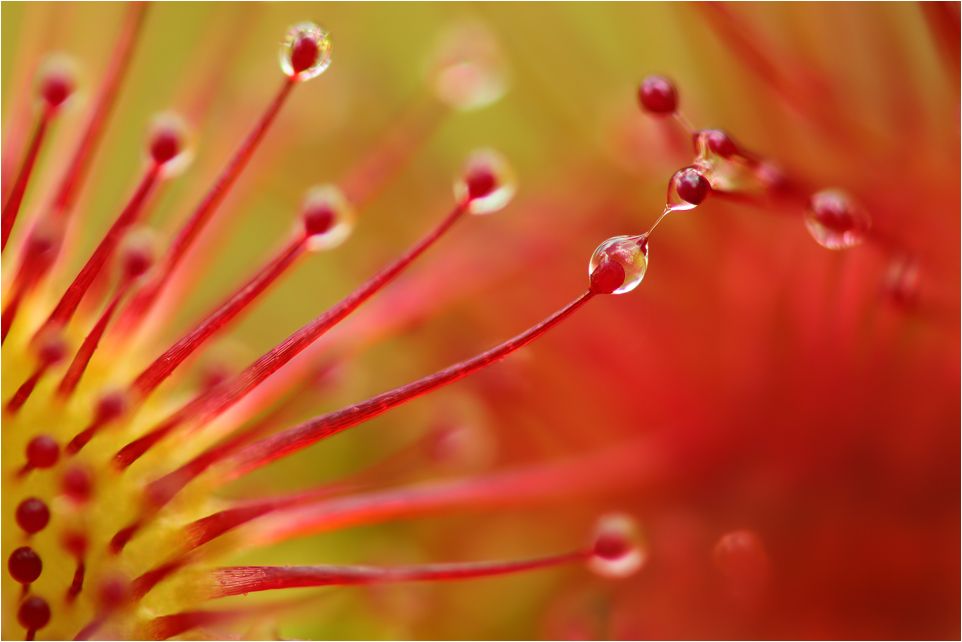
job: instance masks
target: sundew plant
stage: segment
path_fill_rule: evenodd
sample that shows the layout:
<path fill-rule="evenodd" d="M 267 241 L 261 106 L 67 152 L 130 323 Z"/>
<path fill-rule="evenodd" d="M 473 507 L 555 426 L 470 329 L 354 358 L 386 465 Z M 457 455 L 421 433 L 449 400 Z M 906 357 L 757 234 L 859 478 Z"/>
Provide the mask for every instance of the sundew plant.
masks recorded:
<path fill-rule="evenodd" d="M 3 639 L 941 638 L 959 636 L 960 214 L 960 4 L 640 4 L 6 3 L 2 5 L 2 255 Z"/>

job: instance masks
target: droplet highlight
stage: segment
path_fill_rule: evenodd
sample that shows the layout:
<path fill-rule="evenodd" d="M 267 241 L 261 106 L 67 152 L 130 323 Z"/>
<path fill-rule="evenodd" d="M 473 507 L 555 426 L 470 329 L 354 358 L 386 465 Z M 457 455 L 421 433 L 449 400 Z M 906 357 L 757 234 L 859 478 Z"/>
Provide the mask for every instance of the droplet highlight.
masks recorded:
<path fill-rule="evenodd" d="M 589 568 L 598 575 L 607 578 L 625 578 L 637 572 L 647 560 L 641 544 L 641 537 L 634 519 L 624 513 L 611 513 L 600 518 L 595 529 L 592 544 L 592 553 L 589 559 Z"/>
<path fill-rule="evenodd" d="M 670 180 L 666 200 L 667 205 L 672 211 L 679 210 L 691 210 L 703 202 L 711 192 L 711 185 L 707 178 L 695 167 L 686 167 L 676 172 Z"/>
<path fill-rule="evenodd" d="M 282 70 L 288 76 L 299 82 L 311 79 L 321 74 L 329 67 L 331 60 L 331 40 L 328 32 L 313 22 L 302 22 L 290 28 L 281 44 L 279 57 Z"/>
<path fill-rule="evenodd" d="M 309 251 L 315 252 L 333 249 L 344 243 L 353 231 L 355 220 L 355 212 L 340 189 L 333 185 L 324 185 L 311 188 L 306 195 L 301 208 L 301 215 L 304 232 L 307 237 L 307 247 Z"/>
<path fill-rule="evenodd" d="M 609 292 L 613 294 L 620 294 L 634 290 L 642 280 L 646 272 L 648 260 L 648 251 L 647 234 L 635 236 L 624 236 L 614 237 L 605 241 L 598 246 L 592 255 L 589 265 L 588 271 L 592 289 L 599 288 L 596 293 L 609 293 L 604 291 L 612 286 L 611 280 L 617 276 L 617 272 L 613 273 L 611 268 L 601 268 L 602 264 L 608 261 L 614 262 L 621 267 L 624 273 L 621 284 Z"/>
<path fill-rule="evenodd" d="M 871 218 L 845 191 L 834 189 L 818 192 L 811 197 L 805 218 L 806 227 L 817 242 L 824 247 L 835 250 L 850 248 L 859 245 L 864 239 L 871 226 Z"/>
<path fill-rule="evenodd" d="M 501 210 L 510 202 L 516 193 L 517 183 L 512 169 L 504 157 L 499 153 L 490 149 L 483 149 L 474 152 L 469 156 L 458 179 L 454 185 L 454 194 L 458 203 L 466 203 L 469 213 L 477 215 L 487 215 Z"/>

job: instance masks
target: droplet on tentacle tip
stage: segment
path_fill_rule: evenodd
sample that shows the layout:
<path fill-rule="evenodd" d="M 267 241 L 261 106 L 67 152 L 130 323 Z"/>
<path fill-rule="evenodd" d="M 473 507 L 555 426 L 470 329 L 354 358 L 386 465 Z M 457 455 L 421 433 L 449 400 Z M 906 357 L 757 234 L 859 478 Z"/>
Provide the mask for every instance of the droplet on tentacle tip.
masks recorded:
<path fill-rule="evenodd" d="M 50 109 L 60 109 L 75 94 L 77 82 L 76 67 L 71 58 L 60 54 L 55 54 L 46 60 L 42 65 L 37 74 L 37 87 L 39 95 Z"/>
<path fill-rule="evenodd" d="M 721 537 L 714 548 L 713 555 L 715 564 L 737 597 L 741 599 L 755 598 L 768 585 L 770 573 L 770 564 L 762 540 L 755 532 L 743 529 L 730 532 Z"/>
<path fill-rule="evenodd" d="M 8 558 L 8 571 L 15 581 L 21 584 L 26 585 L 31 584 L 40 577 L 43 569 L 43 564 L 39 555 L 30 547 L 25 546 L 15 549 Z"/>
<path fill-rule="evenodd" d="M 151 160 L 158 165 L 163 166 L 163 175 L 168 178 L 184 171 L 193 159 L 193 154 L 190 148 L 191 133 L 189 127 L 181 116 L 173 112 L 163 112 L 155 116 L 152 120 L 148 135 L 148 154 Z"/>
<path fill-rule="evenodd" d="M 816 242 L 829 249 L 846 249 L 860 244 L 871 227 L 871 218 L 845 191 L 834 189 L 817 192 L 811 197 L 805 218 L 806 226 Z"/>
<path fill-rule="evenodd" d="M 602 516 L 598 521 L 593 534 L 592 551 L 588 564 L 592 571 L 605 578 L 622 578 L 630 576 L 642 567 L 646 560 L 646 555 L 641 544 L 641 537 L 635 520 L 623 513 L 613 513 Z"/>
<path fill-rule="evenodd" d="M 34 534 L 44 529 L 50 521 L 50 511 L 45 502 L 35 497 L 29 497 L 21 502 L 17 507 L 15 516 L 17 523 L 23 531 L 29 534 Z"/>
<path fill-rule="evenodd" d="M 638 89 L 638 99 L 641 106 L 647 113 L 657 116 L 669 116 L 677 112 L 678 102 L 678 96 L 676 88 L 670 79 L 659 75 L 651 75 L 644 79 Z"/>
<path fill-rule="evenodd" d="M 899 307 L 910 308 L 918 302 L 920 275 L 919 261 L 913 256 L 903 254 L 895 257 L 890 261 L 882 280 L 882 294 L 892 303 Z"/>
<path fill-rule="evenodd" d="M 614 237 L 605 241 L 596 248 L 589 263 L 589 276 L 591 290 L 598 294 L 621 294 L 633 290 L 642 280 L 646 272 L 648 260 L 648 249 L 647 234 L 635 236 L 624 236 Z"/>
<path fill-rule="evenodd" d="M 508 86 L 507 70 L 499 45 L 491 33 L 480 24 L 468 23 L 451 28 L 441 36 L 430 66 L 429 75 L 432 88 L 437 98 L 454 109 L 465 111 L 480 109 L 498 100 L 506 93 Z"/>
<path fill-rule="evenodd" d="M 706 177 L 697 169 L 693 167 L 688 167 L 677 171 L 670 179 L 666 200 L 668 207 L 672 210 L 687 210 L 692 209 L 704 201 L 711 192 L 711 185 Z"/>
<path fill-rule="evenodd" d="M 17 619 L 22 626 L 32 633 L 45 627 L 50 622 L 51 612 L 48 602 L 44 599 L 38 596 L 30 596 L 21 603 L 18 609 Z M 27 639 L 33 639 L 29 635 Z"/>
<path fill-rule="evenodd" d="M 280 51 L 280 65 L 285 74 L 299 82 L 311 79 L 323 73 L 330 66 L 332 45 L 329 33 L 319 26 L 311 22 L 302 22 L 290 28 L 281 44 Z"/>
<path fill-rule="evenodd" d="M 159 243 L 156 233 L 152 229 L 145 227 L 140 227 L 130 233 L 122 242 L 117 259 L 117 266 L 123 278 L 129 280 L 137 279 L 144 275 L 154 264 Z"/>
<path fill-rule="evenodd" d="M 324 185 L 310 188 L 301 207 L 301 215 L 304 231 L 308 238 L 307 249 L 314 252 L 332 249 L 340 245 L 347 240 L 354 228 L 355 214 L 353 208 L 339 188 L 333 185 Z"/>
<path fill-rule="evenodd" d="M 509 164 L 501 154 L 491 149 L 482 149 L 474 152 L 470 155 L 464 165 L 461 173 L 454 185 L 454 194 L 458 203 L 466 203 L 470 214 L 483 215 L 494 213 L 504 208 L 514 196 L 517 186 L 515 175 Z"/>

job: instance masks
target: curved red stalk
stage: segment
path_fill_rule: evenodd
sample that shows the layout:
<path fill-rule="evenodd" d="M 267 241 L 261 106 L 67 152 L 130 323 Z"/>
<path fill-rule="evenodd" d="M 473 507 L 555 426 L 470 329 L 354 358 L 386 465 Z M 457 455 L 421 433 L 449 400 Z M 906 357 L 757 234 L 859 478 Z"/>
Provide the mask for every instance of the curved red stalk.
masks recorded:
<path fill-rule="evenodd" d="M 159 357 L 138 376 L 131 386 L 131 392 L 142 401 L 162 382 L 195 350 L 207 339 L 226 325 L 257 298 L 261 294 L 302 255 L 306 247 L 307 237 L 302 235 L 283 249 L 273 258 L 249 281 L 198 325 Z"/>
<path fill-rule="evenodd" d="M 67 370 L 58 387 L 57 394 L 61 399 L 67 399 L 74 391 L 86 369 L 108 325 L 120 302 L 129 289 L 131 282 L 127 281 L 119 286 L 116 294 L 83 342 Z"/>
<path fill-rule="evenodd" d="M 77 562 L 77 566 L 70 586 L 67 591 L 66 600 L 69 603 L 73 602 L 83 589 L 86 568 L 85 564 L 82 560 Z"/>
<path fill-rule="evenodd" d="M 191 216 L 180 229 L 157 268 L 154 277 L 142 287 L 125 309 L 120 324 L 125 332 L 132 331 L 140 322 L 160 295 L 183 257 L 221 203 L 250 160 L 297 82 L 294 77 L 285 77 L 282 87 L 266 111 L 233 156 Z"/>
<path fill-rule="evenodd" d="M 200 395 L 149 433 L 124 447 L 115 458 L 118 466 L 125 469 L 171 431 L 190 418 L 202 423 L 214 418 L 231 407 L 257 386 L 394 279 L 400 272 L 425 251 L 465 213 L 464 206 L 459 205 L 432 230 L 400 257 L 379 272 L 340 302 L 290 336 L 232 379 L 206 393 Z"/>
<path fill-rule="evenodd" d="M 435 564 L 388 568 L 361 566 L 335 566 L 329 565 L 269 567 L 238 567 L 220 568 L 209 572 L 206 581 L 209 585 L 209 599 L 215 599 L 229 596 L 276 589 L 414 581 L 445 581 L 470 579 L 503 575 L 545 568 L 588 559 L 592 551 L 574 551 L 568 553 L 527 560 L 488 562 Z"/>
<path fill-rule="evenodd" d="M 227 460 L 230 470 L 226 474 L 226 479 L 235 479 L 275 460 L 298 451 L 322 439 L 369 420 L 395 407 L 469 375 L 500 360 L 539 337 L 570 315 L 592 298 L 594 294 L 589 289 L 567 306 L 539 324 L 510 340 L 478 356 L 407 385 L 383 393 L 358 404 L 318 417 L 254 443 Z"/>
<path fill-rule="evenodd" d="M 55 110 L 46 105 L 41 114 L 26 152 L 10 195 L 3 207 L 2 218 L 2 243 L 0 245 L 0 250 L 4 250 L 17 218 L 31 173 L 46 132 Z"/>
<path fill-rule="evenodd" d="M 960 53 L 960 42 L 962 42 L 962 24 L 960 24 L 960 14 L 958 5 L 946 2 L 923 2 L 918 4 L 925 18 L 928 27 L 933 36 L 936 46 L 949 72 L 950 79 L 958 88 L 960 68 L 962 64 Z"/>
<path fill-rule="evenodd" d="M 527 505 L 532 503 L 609 491 L 630 486 L 651 485 L 672 466 L 669 455 L 660 445 L 649 440 L 637 441 L 572 460 L 499 472 L 480 477 L 418 484 L 404 487 L 326 499 L 281 513 L 258 524 L 244 537 L 251 546 L 266 546 L 293 538 L 357 526 L 418 517 L 443 511 L 459 511 Z M 195 523 L 186 527 L 188 538 L 199 534 Z"/>

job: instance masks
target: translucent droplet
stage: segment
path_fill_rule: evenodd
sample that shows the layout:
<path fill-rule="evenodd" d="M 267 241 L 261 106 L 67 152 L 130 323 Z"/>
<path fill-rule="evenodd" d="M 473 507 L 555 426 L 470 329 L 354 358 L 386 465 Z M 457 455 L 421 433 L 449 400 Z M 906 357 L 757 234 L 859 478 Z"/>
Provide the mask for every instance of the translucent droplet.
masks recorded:
<path fill-rule="evenodd" d="M 882 281 L 882 292 L 893 304 L 907 308 L 912 306 L 918 301 L 920 274 L 919 262 L 915 257 L 907 255 L 900 255 L 891 260 Z"/>
<path fill-rule="evenodd" d="M 504 208 L 513 197 L 516 191 L 517 183 L 513 170 L 501 154 L 491 149 L 482 149 L 474 152 L 469 156 L 458 179 L 454 185 L 454 193 L 458 204 L 467 202 L 469 213 L 477 215 L 484 215 L 496 212 Z"/>
<path fill-rule="evenodd" d="M 714 561 L 716 566 L 728 582 L 731 589 L 741 598 L 750 598 L 756 596 L 768 583 L 770 571 L 769 561 L 762 542 L 757 534 L 749 530 L 738 530 L 725 534 L 717 543 L 713 552 Z"/>
<path fill-rule="evenodd" d="M 668 207 L 672 210 L 691 210 L 705 200 L 711 191 L 710 183 L 699 169 L 694 167 L 688 167 L 677 171 L 670 179 L 666 201 Z"/>
<path fill-rule="evenodd" d="M 478 24 L 471 23 L 452 28 L 443 35 L 438 44 L 429 73 L 433 90 L 441 101 L 458 110 L 469 111 L 484 107 L 500 99 L 506 92 L 508 87 L 506 67 L 497 41 L 487 29 Z"/>
<path fill-rule="evenodd" d="M 191 137 L 190 128 L 179 114 L 172 112 L 165 112 L 155 116 L 152 120 L 148 136 L 148 155 L 153 162 L 163 166 L 163 175 L 168 178 L 180 174 L 188 167 L 193 158 L 193 154 L 190 147 Z"/>
<path fill-rule="evenodd" d="M 62 54 L 54 54 L 44 61 L 37 73 L 37 86 L 38 92 L 43 101 L 52 109 L 59 109 L 76 93 L 77 83 L 77 72 L 76 65 L 72 58 Z"/>
<path fill-rule="evenodd" d="M 642 567 L 646 560 L 646 555 L 641 544 L 641 537 L 635 521 L 628 515 L 621 513 L 611 513 L 600 518 L 595 529 L 592 544 L 592 553 L 588 563 L 590 569 L 598 575 L 608 578 L 622 578 L 630 576 Z"/>
<path fill-rule="evenodd" d="M 302 204 L 301 213 L 305 233 L 308 237 L 307 246 L 308 250 L 314 252 L 332 249 L 340 245 L 350 236 L 354 226 L 355 214 L 351 205 L 338 187 L 329 184 L 310 188 Z"/>
<path fill-rule="evenodd" d="M 305 81 L 320 75 L 330 66 L 332 46 L 330 36 L 323 28 L 312 22 L 302 22 L 289 29 L 280 47 L 280 64 L 283 71 L 288 77 L 296 77 L 296 81 Z"/>
<path fill-rule="evenodd" d="M 589 279 L 596 275 L 596 271 L 604 261 L 613 261 L 620 265 L 624 272 L 623 284 L 610 292 L 614 294 L 621 294 L 633 290 L 642 280 L 646 272 L 648 260 L 648 251 L 647 234 L 635 236 L 624 236 L 614 237 L 605 241 L 594 251 L 589 264 Z M 604 287 L 597 291 L 604 292 L 610 288 Z"/>
<path fill-rule="evenodd" d="M 840 190 L 824 190 L 811 197 L 805 219 L 806 226 L 816 241 L 824 247 L 831 249 L 846 249 L 860 244 L 871 227 L 871 221 L 867 213 L 859 207 L 849 195 Z"/>
<path fill-rule="evenodd" d="M 664 76 L 653 75 L 644 79 L 638 90 L 638 96 L 639 102 L 644 110 L 651 114 L 659 116 L 668 116 L 677 112 L 678 98 L 677 91 L 672 81 Z"/>

